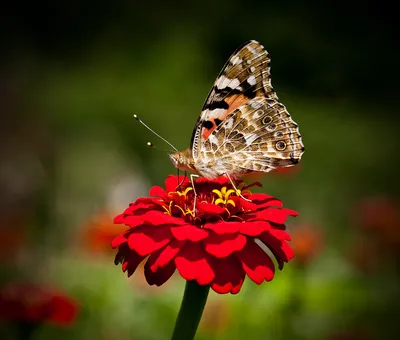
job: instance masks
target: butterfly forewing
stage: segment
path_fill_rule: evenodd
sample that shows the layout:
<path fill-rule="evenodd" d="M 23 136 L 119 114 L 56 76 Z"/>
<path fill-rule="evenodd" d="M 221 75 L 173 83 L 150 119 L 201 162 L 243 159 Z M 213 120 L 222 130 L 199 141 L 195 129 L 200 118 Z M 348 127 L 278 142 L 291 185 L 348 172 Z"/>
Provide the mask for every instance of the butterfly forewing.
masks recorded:
<path fill-rule="evenodd" d="M 262 45 L 255 41 L 250 41 L 235 51 L 228 60 L 215 82 L 206 100 L 199 118 L 193 132 L 191 144 L 194 159 L 198 156 L 198 144 L 207 139 L 214 129 L 232 113 L 235 109 L 256 96 L 262 96 L 272 99 L 278 99 L 271 85 L 269 69 L 270 61 L 269 55 Z"/>

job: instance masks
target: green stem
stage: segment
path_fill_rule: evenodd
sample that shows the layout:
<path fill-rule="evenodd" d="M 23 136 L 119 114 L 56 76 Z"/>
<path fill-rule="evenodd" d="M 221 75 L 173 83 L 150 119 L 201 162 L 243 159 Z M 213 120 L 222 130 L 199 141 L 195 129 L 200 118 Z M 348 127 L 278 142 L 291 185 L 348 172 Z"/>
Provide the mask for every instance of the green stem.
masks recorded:
<path fill-rule="evenodd" d="M 190 340 L 194 339 L 207 299 L 210 287 L 206 285 L 206 286 L 199 285 L 196 281 L 187 281 L 181 306 L 175 325 L 171 340 Z"/>

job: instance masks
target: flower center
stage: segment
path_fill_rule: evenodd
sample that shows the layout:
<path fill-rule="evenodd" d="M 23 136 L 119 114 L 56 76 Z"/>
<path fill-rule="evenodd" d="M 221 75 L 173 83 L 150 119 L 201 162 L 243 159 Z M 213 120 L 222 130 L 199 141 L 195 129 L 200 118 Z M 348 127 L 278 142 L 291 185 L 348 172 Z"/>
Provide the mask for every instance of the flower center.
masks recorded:
<path fill-rule="evenodd" d="M 195 190 L 190 186 L 168 193 L 168 198 L 165 202 L 164 208 L 167 214 L 175 217 L 182 218 L 189 223 L 200 226 L 207 222 L 211 222 L 221 220 L 241 220 L 240 214 L 246 210 L 241 206 L 242 194 L 252 194 L 246 187 L 243 191 L 244 184 L 240 182 L 237 190 L 227 185 L 221 187 L 220 184 L 214 183 L 211 185 L 207 183 L 200 183 L 195 186 L 197 195 L 195 200 Z M 220 209 L 215 209 L 216 205 Z"/>

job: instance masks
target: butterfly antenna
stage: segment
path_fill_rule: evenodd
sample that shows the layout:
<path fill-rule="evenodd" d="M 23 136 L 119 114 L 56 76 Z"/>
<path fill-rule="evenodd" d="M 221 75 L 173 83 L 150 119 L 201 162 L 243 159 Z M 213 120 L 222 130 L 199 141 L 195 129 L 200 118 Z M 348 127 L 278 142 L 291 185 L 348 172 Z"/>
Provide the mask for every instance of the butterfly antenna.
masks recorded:
<path fill-rule="evenodd" d="M 178 149 L 172 145 L 172 144 L 162 137 L 148 126 L 135 114 L 132 116 L 140 123 L 155 135 L 166 143 L 170 146 L 177 152 L 178 152 Z M 150 142 L 149 142 L 146 144 L 150 147 L 154 147 L 152 143 Z"/>

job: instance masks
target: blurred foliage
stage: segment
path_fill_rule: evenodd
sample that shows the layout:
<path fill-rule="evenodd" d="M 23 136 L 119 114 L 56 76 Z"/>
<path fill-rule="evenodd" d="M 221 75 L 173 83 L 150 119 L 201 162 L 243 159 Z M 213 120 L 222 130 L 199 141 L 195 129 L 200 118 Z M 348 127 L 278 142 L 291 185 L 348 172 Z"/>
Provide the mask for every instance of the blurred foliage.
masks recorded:
<path fill-rule="evenodd" d="M 0 126 L 0 234 L 1 284 L 16 279 L 46 283 L 63 289 L 80 302 L 81 311 L 75 324 L 68 329 L 45 325 L 36 331 L 33 339 L 169 339 L 185 284 L 177 274 L 161 288 L 147 287 L 140 270 L 128 279 L 113 263 L 114 252 L 109 250 L 109 237 L 122 231 L 111 223 L 112 217 L 137 197 L 146 195 L 151 185 L 162 184 L 165 176 L 175 172 L 163 148 L 169 148 L 131 118 L 138 113 L 146 123 L 180 149 L 188 148 L 193 127 L 205 98 L 218 72 L 232 51 L 249 39 L 259 40 L 272 55 L 272 80 L 279 97 L 299 124 L 306 150 L 298 170 L 292 174 L 269 174 L 262 178 L 263 191 L 282 199 L 287 206 L 300 212 L 300 216 L 288 224 L 290 232 L 303 225 L 313 226 L 318 237 L 318 252 L 304 263 L 293 261 L 271 282 L 258 286 L 247 280 L 238 296 L 211 296 L 197 338 L 204 339 L 370 339 L 394 339 L 399 331 L 398 244 L 380 241 L 378 234 L 385 228 L 385 239 L 398 239 L 400 219 L 385 220 L 386 209 L 376 209 L 381 222 L 372 238 L 362 224 L 355 223 L 354 216 L 366 216 L 371 207 L 358 209 L 358 203 L 375 196 L 383 197 L 399 210 L 399 187 L 397 162 L 399 110 L 397 104 L 399 50 L 396 35 L 396 11 L 387 4 L 363 2 L 274 2 L 206 1 L 191 3 L 118 1 L 114 3 L 88 0 L 65 2 L 15 2 L 2 5 L 0 25 L 2 32 L 0 67 L 0 111 L 2 122 Z M 0 338 L 13 339 L 15 334 L 10 324 L 0 323 Z M 96 250 L 85 239 L 93 232 L 95 238 Z M 145 145 L 149 139 L 161 150 L 149 150 Z M 104 252 L 99 252 L 99 242 L 104 240 Z M 304 240 L 302 244 L 315 244 L 316 240 Z"/>

